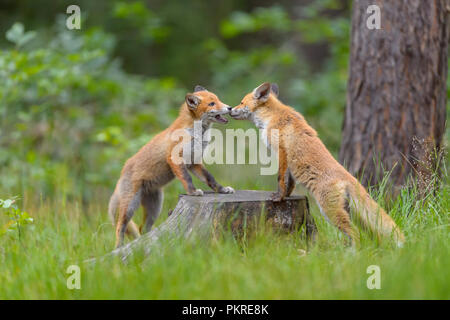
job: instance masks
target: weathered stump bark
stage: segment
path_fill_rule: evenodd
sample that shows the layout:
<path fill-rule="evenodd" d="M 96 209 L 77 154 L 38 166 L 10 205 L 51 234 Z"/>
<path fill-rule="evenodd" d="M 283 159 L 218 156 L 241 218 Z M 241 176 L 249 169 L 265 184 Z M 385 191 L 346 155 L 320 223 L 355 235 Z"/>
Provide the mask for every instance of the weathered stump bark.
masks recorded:
<path fill-rule="evenodd" d="M 314 235 L 316 230 L 314 222 L 309 213 L 308 199 L 304 196 L 292 196 L 281 202 L 274 202 L 270 201 L 271 192 L 265 191 L 258 191 L 240 190 L 233 194 L 206 193 L 201 197 L 180 195 L 177 205 L 167 219 L 159 226 L 153 229 L 148 233 L 103 257 L 119 256 L 125 261 L 134 253 L 139 250 L 143 250 L 144 254 L 148 255 L 161 239 L 170 243 L 181 237 L 188 238 L 194 235 L 204 240 L 218 235 L 225 230 L 230 230 L 236 236 L 242 236 L 245 232 L 248 236 L 263 218 L 266 225 L 272 226 L 275 230 L 283 232 L 294 232 L 299 230 L 301 226 L 305 224 L 306 236 L 310 237 Z M 91 259 L 86 262 L 93 262 L 97 259 Z"/>

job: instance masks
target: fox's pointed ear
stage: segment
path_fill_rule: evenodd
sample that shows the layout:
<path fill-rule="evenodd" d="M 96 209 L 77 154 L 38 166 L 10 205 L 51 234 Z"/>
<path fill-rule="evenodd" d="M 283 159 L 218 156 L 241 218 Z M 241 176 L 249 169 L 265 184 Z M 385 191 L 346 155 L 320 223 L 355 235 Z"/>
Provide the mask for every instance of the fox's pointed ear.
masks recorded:
<path fill-rule="evenodd" d="M 263 102 L 267 101 L 269 97 L 271 88 L 271 84 L 267 82 L 265 82 L 258 87 L 254 89 L 253 94 L 255 98 L 255 99 L 259 100 Z"/>
<path fill-rule="evenodd" d="M 194 89 L 194 92 L 202 91 L 206 91 L 208 90 L 203 87 L 204 86 L 197 85 L 196 85 Z"/>
<path fill-rule="evenodd" d="M 187 94 L 185 98 L 186 103 L 189 109 L 194 110 L 197 108 L 201 101 L 201 99 L 197 96 L 193 94 Z"/>
<path fill-rule="evenodd" d="M 277 84 L 276 83 L 272 83 L 271 86 L 271 90 L 273 94 L 277 97 L 279 96 L 279 88 Z"/>

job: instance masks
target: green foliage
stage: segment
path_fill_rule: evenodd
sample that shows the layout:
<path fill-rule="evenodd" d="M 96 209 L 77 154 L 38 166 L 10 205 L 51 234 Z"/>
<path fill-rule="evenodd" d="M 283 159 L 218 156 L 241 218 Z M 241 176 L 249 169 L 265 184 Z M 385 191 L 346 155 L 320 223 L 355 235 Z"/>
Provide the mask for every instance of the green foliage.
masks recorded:
<path fill-rule="evenodd" d="M 177 88 L 174 78 L 144 78 L 124 73 L 117 62 L 110 55 L 114 45 L 112 37 L 95 27 L 79 35 L 60 28 L 53 41 L 46 47 L 38 46 L 26 49 L 21 48 L 29 37 L 30 32 L 24 32 L 20 24 L 16 24 L 7 32 L 17 45 L 15 49 L 0 50 L 0 81 L 4 84 L 0 89 L 0 159 L 3 188 L 17 191 L 18 181 L 35 181 L 31 187 L 45 194 L 54 192 L 64 182 L 66 189 L 76 193 L 83 192 L 85 183 L 96 185 L 110 183 L 110 176 L 116 176 L 126 155 L 134 152 L 154 133 L 168 124 L 176 113 L 184 92 Z M 86 190 L 84 195 L 88 196 L 90 192 Z M 113 156 L 121 153 L 121 157 Z"/>
<path fill-rule="evenodd" d="M 218 87 L 224 87 L 226 94 L 231 96 L 232 100 L 239 101 L 245 92 L 239 92 L 241 88 L 247 88 L 247 92 L 264 81 L 278 82 L 281 90 L 281 99 L 303 113 L 332 151 L 336 153 L 340 144 L 341 121 L 346 101 L 346 87 L 349 49 L 350 21 L 348 17 L 331 17 L 322 15 L 324 11 L 346 10 L 342 2 L 325 0 L 326 1 L 315 1 L 301 8 L 299 18 L 293 20 L 285 7 L 275 6 L 268 8 L 257 8 L 250 12 L 235 12 L 227 19 L 222 22 L 220 30 L 224 40 L 210 39 L 204 45 L 210 53 L 210 69 L 214 71 L 212 75 L 212 81 Z M 307 58 L 301 55 L 297 46 L 321 46 L 328 54 L 319 70 L 310 67 Z M 251 48 L 244 45 L 239 49 L 229 49 L 225 40 L 251 34 L 257 38 L 263 32 L 262 41 L 253 40 Z"/>
<path fill-rule="evenodd" d="M 276 6 L 268 8 L 257 8 L 250 14 L 238 11 L 233 13 L 230 18 L 222 22 L 220 29 L 222 35 L 226 38 L 230 38 L 235 37 L 243 33 L 254 32 L 266 29 L 280 31 L 289 31 L 291 28 L 291 21 L 286 11 L 282 7 Z"/>
<path fill-rule="evenodd" d="M 11 28 L 11 29 L 6 32 L 6 38 L 10 41 L 14 43 L 18 47 L 20 47 L 24 45 L 30 41 L 35 37 L 36 33 L 32 31 L 28 32 L 24 32 L 24 28 L 23 24 L 19 23 L 15 23 Z"/>
<path fill-rule="evenodd" d="M 17 198 L 8 199 L 4 200 L 0 199 L 0 210 L 8 217 L 8 221 L 5 226 L 0 229 L 0 236 L 7 234 L 11 235 L 16 234 L 18 240 L 21 240 L 21 236 L 23 228 L 27 225 L 33 223 L 33 218 L 30 217 L 28 213 L 23 211 L 19 209 L 16 203 Z"/>
<path fill-rule="evenodd" d="M 125 20 L 134 27 L 138 29 L 141 37 L 145 40 L 152 41 L 150 40 L 160 41 L 164 40 L 168 36 L 170 29 L 166 26 L 164 26 L 160 18 L 153 12 L 148 9 L 143 1 L 133 1 L 131 2 L 119 1 L 114 3 L 114 7 L 113 11 L 115 17 Z"/>

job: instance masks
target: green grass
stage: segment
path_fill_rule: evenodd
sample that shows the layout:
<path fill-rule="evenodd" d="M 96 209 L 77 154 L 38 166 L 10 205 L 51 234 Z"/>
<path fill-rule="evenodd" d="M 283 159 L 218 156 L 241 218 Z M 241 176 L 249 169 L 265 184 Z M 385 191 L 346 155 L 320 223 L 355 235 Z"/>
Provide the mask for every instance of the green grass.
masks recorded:
<path fill-rule="evenodd" d="M 450 299 L 449 215 L 450 209 L 449 193 L 450 189 L 447 184 L 435 197 L 431 195 L 424 201 L 418 201 L 413 192 L 404 192 L 391 206 L 390 213 L 405 233 L 407 241 L 403 249 L 395 249 L 388 243 L 378 244 L 367 236 L 362 237 L 362 247 L 359 251 L 346 246 L 344 237 L 321 217 L 313 204 L 312 209 L 319 231 L 318 240 L 310 246 L 296 234 L 278 235 L 260 229 L 255 236 L 239 243 L 227 235 L 217 241 L 206 243 L 180 241 L 170 247 L 165 245 L 145 259 L 137 255 L 127 266 L 116 260 L 105 261 L 92 267 L 80 263 L 86 258 L 99 256 L 112 250 L 114 242 L 113 226 L 108 221 L 106 211 L 107 193 L 98 191 L 98 203 L 82 204 L 78 199 L 68 199 L 63 193 L 44 200 L 35 194 L 25 193 L 21 202 L 24 208 L 35 220 L 33 225 L 24 227 L 20 241 L 15 234 L 0 236 L 0 299 L 379 299 Z M 228 168 L 219 174 L 217 167 L 214 171 L 222 183 L 241 189 L 274 189 L 276 177 L 267 177 L 260 181 L 250 178 L 257 168 L 253 167 L 236 172 L 236 168 Z M 163 212 L 157 223 L 164 221 L 169 208 L 173 208 L 182 189 L 179 182 L 174 181 L 166 188 Z M 66 285 L 68 265 L 77 264 L 81 266 L 81 290 L 69 290 Z M 369 276 L 366 272 L 369 265 L 378 265 L 381 270 L 381 290 L 368 290 L 366 283 Z M 3 214 L 0 218 L 0 225 L 7 223 Z M 139 221 L 141 214 L 140 210 L 135 216 Z"/>

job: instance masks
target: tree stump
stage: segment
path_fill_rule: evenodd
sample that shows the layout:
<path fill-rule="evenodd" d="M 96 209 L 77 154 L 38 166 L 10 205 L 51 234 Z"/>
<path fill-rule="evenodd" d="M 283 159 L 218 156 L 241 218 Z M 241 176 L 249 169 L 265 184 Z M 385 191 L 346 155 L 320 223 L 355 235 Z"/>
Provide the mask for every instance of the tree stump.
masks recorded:
<path fill-rule="evenodd" d="M 272 192 L 266 191 L 239 190 L 232 194 L 220 194 L 209 192 L 200 197 L 196 196 L 180 195 L 179 200 L 175 208 L 163 223 L 137 239 L 115 250 L 103 257 L 120 255 L 123 261 L 127 260 L 133 253 L 140 249 L 147 256 L 161 238 L 172 244 L 178 237 L 188 238 L 194 235 L 202 239 L 206 239 L 216 236 L 225 230 L 230 230 L 237 238 L 245 234 L 250 234 L 262 219 L 277 232 L 296 232 L 304 224 L 307 238 L 314 236 L 316 229 L 314 222 L 309 212 L 308 199 L 304 196 L 291 196 L 280 202 L 273 202 L 270 198 Z M 95 258 L 86 261 L 94 262 Z"/>

